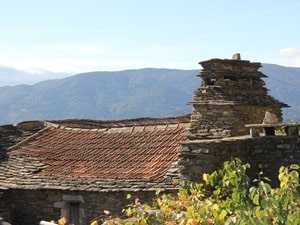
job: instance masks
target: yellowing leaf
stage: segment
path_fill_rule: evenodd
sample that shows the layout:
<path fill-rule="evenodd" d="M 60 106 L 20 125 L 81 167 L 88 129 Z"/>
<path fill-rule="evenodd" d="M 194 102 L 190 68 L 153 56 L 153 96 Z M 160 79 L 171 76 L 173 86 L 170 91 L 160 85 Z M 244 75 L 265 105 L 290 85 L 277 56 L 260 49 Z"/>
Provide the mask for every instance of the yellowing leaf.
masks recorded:
<path fill-rule="evenodd" d="M 127 194 L 127 197 L 125 198 L 130 199 L 131 198 L 131 194 Z"/>
<path fill-rule="evenodd" d="M 109 225 L 116 225 L 111 221 L 107 221 L 106 224 Z"/>
<path fill-rule="evenodd" d="M 98 225 L 98 221 L 94 221 L 89 225 Z"/>
<path fill-rule="evenodd" d="M 218 210 L 219 209 L 219 205 L 218 204 L 214 204 L 212 207 L 213 210 Z"/>
<path fill-rule="evenodd" d="M 203 174 L 203 179 L 207 185 L 209 183 L 208 180 L 208 174 L 206 173 Z"/>
<path fill-rule="evenodd" d="M 110 211 L 106 210 L 103 211 L 105 215 L 109 215 L 110 213 Z"/>
<path fill-rule="evenodd" d="M 145 219 L 141 219 L 139 222 L 139 225 L 147 225 L 146 220 Z"/>
<path fill-rule="evenodd" d="M 172 182 L 173 185 L 178 185 L 179 184 L 179 180 L 177 179 L 173 179 Z"/>
<path fill-rule="evenodd" d="M 160 207 L 162 204 L 162 202 L 160 198 L 159 199 L 158 197 L 157 202 Z"/>
<path fill-rule="evenodd" d="M 175 225 L 175 222 L 173 221 L 167 221 L 166 220 L 165 225 Z"/>
<path fill-rule="evenodd" d="M 65 217 L 62 217 L 62 218 L 58 220 L 58 225 L 65 225 L 67 221 Z"/>
<path fill-rule="evenodd" d="M 171 208 L 165 207 L 161 207 L 161 209 L 160 209 L 163 214 L 168 215 L 172 212 Z"/>
<path fill-rule="evenodd" d="M 126 215 L 130 217 L 131 216 L 133 212 L 132 212 L 131 208 L 129 208 L 125 210 Z"/>
<path fill-rule="evenodd" d="M 218 216 L 220 220 L 224 220 L 225 216 L 226 218 L 227 212 L 227 211 L 223 209 L 219 215 L 220 216 Z"/>
<path fill-rule="evenodd" d="M 190 218 L 190 220 L 189 218 L 186 224 L 189 225 L 198 225 L 199 224 L 199 220 L 198 219 L 194 219 Z"/>

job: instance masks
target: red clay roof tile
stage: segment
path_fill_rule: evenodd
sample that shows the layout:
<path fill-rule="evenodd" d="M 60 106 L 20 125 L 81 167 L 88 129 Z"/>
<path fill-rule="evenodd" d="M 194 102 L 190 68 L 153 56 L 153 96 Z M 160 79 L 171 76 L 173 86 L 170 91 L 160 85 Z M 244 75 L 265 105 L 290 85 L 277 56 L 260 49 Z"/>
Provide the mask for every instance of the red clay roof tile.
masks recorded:
<path fill-rule="evenodd" d="M 50 176 L 66 178 L 76 177 L 81 178 L 125 179 L 149 179 L 162 180 L 166 174 L 172 163 L 177 162 L 177 148 L 179 142 L 186 140 L 185 131 L 189 123 L 185 116 L 181 118 L 161 119 L 157 120 L 144 119 L 121 122 L 111 122 L 97 124 L 90 121 L 88 125 L 81 126 L 78 120 L 71 122 L 71 119 L 65 123 L 60 121 L 61 126 L 45 130 L 41 132 L 28 142 L 18 145 L 10 150 L 10 155 L 27 155 L 41 158 L 43 163 L 48 166 L 36 172 L 35 176 Z M 77 127 L 88 127 L 93 129 L 83 129 Z"/>

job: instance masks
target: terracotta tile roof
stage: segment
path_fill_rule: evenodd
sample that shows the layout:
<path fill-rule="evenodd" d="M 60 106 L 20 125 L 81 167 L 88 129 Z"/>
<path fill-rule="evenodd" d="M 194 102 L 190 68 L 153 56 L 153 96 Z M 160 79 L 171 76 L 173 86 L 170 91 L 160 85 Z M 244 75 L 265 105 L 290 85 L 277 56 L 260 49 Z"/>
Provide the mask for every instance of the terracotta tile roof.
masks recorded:
<path fill-rule="evenodd" d="M 118 186 L 130 187 L 139 185 L 153 187 L 153 185 L 145 182 L 151 181 L 156 182 L 163 182 L 166 178 L 167 174 L 177 170 L 175 169 L 177 160 L 177 148 L 181 142 L 186 140 L 185 132 L 189 124 L 189 115 L 184 117 L 157 119 L 144 119 L 124 122 L 124 121 L 115 122 L 111 125 L 103 128 L 103 123 L 93 124 L 92 129 L 74 128 L 87 126 L 77 120 L 75 126 L 70 125 L 70 120 L 66 122 L 61 121 L 59 126 L 50 126 L 38 132 L 26 140 L 16 145 L 8 151 L 9 160 L 0 166 L 4 174 L 10 174 L 10 177 L 2 176 L 6 183 L 5 187 L 11 187 L 14 181 L 20 185 L 27 185 L 27 189 L 32 184 L 35 188 L 48 187 L 50 186 L 58 188 L 60 182 L 68 180 L 67 184 L 61 185 L 68 189 L 76 189 L 73 185 L 81 179 L 81 185 L 80 189 L 85 189 L 93 190 L 101 188 L 109 181 L 115 185 L 109 185 L 110 188 Z M 130 180 L 140 181 L 135 185 Z M 18 168 L 23 168 L 21 173 Z"/>

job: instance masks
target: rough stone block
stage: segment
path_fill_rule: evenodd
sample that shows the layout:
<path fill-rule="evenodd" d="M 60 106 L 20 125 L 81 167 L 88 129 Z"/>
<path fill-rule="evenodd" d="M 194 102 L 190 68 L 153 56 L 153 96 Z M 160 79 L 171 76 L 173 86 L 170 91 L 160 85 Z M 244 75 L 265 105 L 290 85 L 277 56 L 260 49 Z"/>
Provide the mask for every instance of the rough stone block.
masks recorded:
<path fill-rule="evenodd" d="M 291 148 L 291 144 L 279 144 L 275 147 L 277 147 L 277 149 L 290 149 Z"/>
<path fill-rule="evenodd" d="M 64 208 L 65 207 L 65 203 L 63 202 L 55 202 L 53 207 L 56 208 Z"/>

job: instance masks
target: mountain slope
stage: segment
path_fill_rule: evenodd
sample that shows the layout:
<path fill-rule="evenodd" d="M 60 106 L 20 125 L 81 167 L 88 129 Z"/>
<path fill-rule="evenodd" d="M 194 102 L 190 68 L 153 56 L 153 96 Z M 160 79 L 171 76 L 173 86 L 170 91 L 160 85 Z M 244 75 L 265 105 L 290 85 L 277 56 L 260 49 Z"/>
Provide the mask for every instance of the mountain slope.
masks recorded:
<path fill-rule="evenodd" d="M 292 119 L 300 122 L 300 68 L 292 67 L 286 67 L 273 64 L 263 64 L 261 71 L 269 77 L 265 80 L 266 84 L 269 90 L 269 94 L 281 101 L 286 103 L 291 107 L 283 109 L 284 115 L 285 120 L 290 120 Z"/>
<path fill-rule="evenodd" d="M 113 119 L 141 117 L 156 117 L 182 114 L 191 111 L 191 107 L 186 105 L 186 102 L 192 99 L 193 91 L 200 82 L 194 75 L 199 71 L 170 70 L 166 69 L 143 69 L 139 70 L 131 70 L 115 72 L 95 72 L 80 74 L 60 80 L 52 80 L 43 82 L 33 85 L 22 85 L 10 87 L 4 87 L 0 88 L 0 124 L 13 123 L 24 120 L 47 119 L 72 118 Z"/>
<path fill-rule="evenodd" d="M 93 72 L 80 74 L 63 79 L 46 81 L 31 85 L 24 85 L 0 87 L 0 124 L 14 123 L 26 120 L 33 120 L 54 119 L 71 118 L 112 119 L 119 119 L 141 117 L 153 117 L 174 116 L 192 112 L 192 106 L 185 104 L 193 98 L 193 92 L 200 84 L 201 80 L 196 76 L 201 70 L 150 69 L 138 69 L 113 72 Z M 289 104 L 292 108 L 285 110 L 285 118 L 288 118 L 300 120 L 299 116 L 300 68 L 292 68 L 269 64 L 264 64 L 262 71 L 270 77 L 266 81 L 267 87 L 272 90 L 271 95 L 280 100 Z"/>

